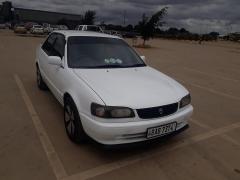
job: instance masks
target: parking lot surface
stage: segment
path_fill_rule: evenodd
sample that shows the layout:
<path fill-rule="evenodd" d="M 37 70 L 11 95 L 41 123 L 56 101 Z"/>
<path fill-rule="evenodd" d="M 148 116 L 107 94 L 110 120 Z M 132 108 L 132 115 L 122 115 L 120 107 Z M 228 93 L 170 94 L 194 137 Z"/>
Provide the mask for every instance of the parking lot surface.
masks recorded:
<path fill-rule="evenodd" d="M 96 180 L 129 179 L 161 179 L 184 180 L 197 179 L 222 180 L 227 179 L 240 180 L 240 57 L 240 44 L 225 42 L 206 42 L 200 45 L 195 42 L 186 41 L 152 40 L 148 42 L 153 48 L 137 49 L 140 55 L 145 55 L 149 65 L 163 72 L 177 80 L 190 90 L 192 97 L 192 103 L 194 107 L 194 114 L 189 123 L 190 128 L 176 136 L 149 144 L 118 149 L 104 149 L 92 142 L 77 145 L 70 142 L 66 135 L 63 120 L 63 109 L 49 91 L 44 92 L 39 90 L 36 85 L 35 64 L 34 60 L 36 47 L 45 39 L 41 37 L 25 37 L 17 36 L 11 32 L 2 30 L 0 34 L 0 112 L 1 116 L 0 123 L 0 179 L 32 179 L 39 180 L 58 179 L 71 180 L 92 179 Z"/>

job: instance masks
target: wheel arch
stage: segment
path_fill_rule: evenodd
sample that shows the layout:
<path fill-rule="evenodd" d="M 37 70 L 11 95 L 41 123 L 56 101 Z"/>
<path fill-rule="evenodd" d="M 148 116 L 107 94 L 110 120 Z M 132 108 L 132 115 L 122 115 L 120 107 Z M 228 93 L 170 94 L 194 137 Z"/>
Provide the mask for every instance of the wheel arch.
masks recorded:
<path fill-rule="evenodd" d="M 73 100 L 72 96 L 69 94 L 71 93 L 65 92 L 63 96 L 63 104 L 65 104 L 65 103 L 67 99 L 67 98 L 71 98 Z M 76 104 L 76 103 L 75 102 L 75 104 Z"/>
<path fill-rule="evenodd" d="M 66 91 L 63 96 L 63 107 L 66 101 L 68 97 L 69 98 L 73 101 L 77 108 L 80 113 L 81 111 L 80 102 L 79 104 L 78 100 L 74 94 L 75 93 L 72 93 L 68 91 Z"/>

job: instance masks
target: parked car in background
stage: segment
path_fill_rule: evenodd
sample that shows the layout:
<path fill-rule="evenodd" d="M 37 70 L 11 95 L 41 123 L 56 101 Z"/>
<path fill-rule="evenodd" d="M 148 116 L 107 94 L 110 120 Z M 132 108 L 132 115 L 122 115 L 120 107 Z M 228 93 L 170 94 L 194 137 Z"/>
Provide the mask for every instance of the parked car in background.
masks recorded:
<path fill-rule="evenodd" d="M 173 79 L 151 67 L 146 64 L 144 55 L 140 57 L 122 38 L 101 33 L 73 31 L 56 31 L 51 33 L 44 43 L 36 49 L 36 62 L 37 84 L 40 90 L 46 90 L 48 87 L 59 102 L 63 105 L 65 128 L 67 134 L 72 141 L 79 143 L 90 137 L 99 143 L 108 145 L 129 143 L 147 140 L 168 135 L 186 129 L 193 110 L 191 103 L 191 97 L 187 89 Z"/>
<path fill-rule="evenodd" d="M 27 33 L 27 29 L 25 28 L 24 24 L 20 24 L 22 25 L 15 25 L 14 30 L 15 33 L 22 34 L 26 34 Z"/>
<path fill-rule="evenodd" d="M 30 31 L 32 34 L 44 34 L 44 31 L 43 26 L 39 25 L 33 25 L 33 26 Z"/>
<path fill-rule="evenodd" d="M 122 37 L 121 33 L 118 31 L 111 31 L 111 35 L 118 36 L 118 37 Z"/>
<path fill-rule="evenodd" d="M 50 32 L 50 24 L 46 23 L 43 23 L 43 29 L 45 34 L 49 34 Z"/>
<path fill-rule="evenodd" d="M 50 25 L 50 32 L 52 32 L 58 30 L 59 30 L 59 26 L 57 25 Z"/>
<path fill-rule="evenodd" d="M 0 24 L 0 29 L 5 29 L 6 27 L 6 25 L 4 24 Z"/>
<path fill-rule="evenodd" d="M 60 31 L 61 30 L 68 30 L 68 27 L 65 25 L 58 25 Z"/>
<path fill-rule="evenodd" d="M 103 31 L 101 27 L 100 26 L 92 25 L 78 25 L 75 29 L 75 30 L 84 31 L 90 31 L 103 33 Z"/>
<path fill-rule="evenodd" d="M 48 34 L 54 31 L 59 30 L 60 30 L 60 29 L 59 25 L 53 25 L 45 23 L 43 25 L 45 35 L 46 34 Z M 68 27 L 64 27 L 62 28 L 66 28 Z"/>
<path fill-rule="evenodd" d="M 111 35 L 112 34 L 111 30 L 104 30 L 103 33 Z"/>
<path fill-rule="evenodd" d="M 30 29 L 35 25 L 39 25 L 37 23 L 33 22 L 28 22 L 26 24 L 25 22 L 25 27 L 27 30 L 28 31 L 32 30 Z"/>
<path fill-rule="evenodd" d="M 124 38 L 137 38 L 137 33 L 133 32 L 123 32 L 122 35 Z"/>

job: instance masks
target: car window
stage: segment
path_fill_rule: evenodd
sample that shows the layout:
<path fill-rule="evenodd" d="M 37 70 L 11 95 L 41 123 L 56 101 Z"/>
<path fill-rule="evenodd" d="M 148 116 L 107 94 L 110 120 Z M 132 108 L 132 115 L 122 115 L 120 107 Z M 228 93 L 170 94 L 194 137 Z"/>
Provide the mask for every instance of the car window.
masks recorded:
<path fill-rule="evenodd" d="M 65 39 L 63 35 L 59 34 L 58 33 L 57 38 L 55 42 L 53 47 L 56 52 L 55 53 L 62 58 L 64 56 L 65 44 Z"/>
<path fill-rule="evenodd" d="M 57 37 L 56 34 L 51 34 L 48 38 L 44 43 L 42 47 L 43 51 L 49 56 L 51 56 L 52 49 L 54 44 Z"/>
<path fill-rule="evenodd" d="M 54 33 L 55 34 L 51 34 L 47 40 L 45 42 L 42 47 L 43 51 L 49 56 L 58 56 L 62 58 L 64 56 L 65 44 L 65 39 L 63 35 Z"/>

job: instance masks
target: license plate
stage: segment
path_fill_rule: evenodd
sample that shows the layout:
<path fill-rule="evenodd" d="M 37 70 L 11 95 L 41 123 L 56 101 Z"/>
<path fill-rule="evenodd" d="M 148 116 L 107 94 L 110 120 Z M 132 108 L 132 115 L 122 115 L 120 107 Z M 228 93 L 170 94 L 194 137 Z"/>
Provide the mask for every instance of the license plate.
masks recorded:
<path fill-rule="evenodd" d="M 174 132 L 176 130 L 177 124 L 176 122 L 172 123 L 171 123 L 156 127 L 150 128 L 147 129 L 147 138 L 152 138 L 160 136 L 163 136 L 170 133 Z"/>

